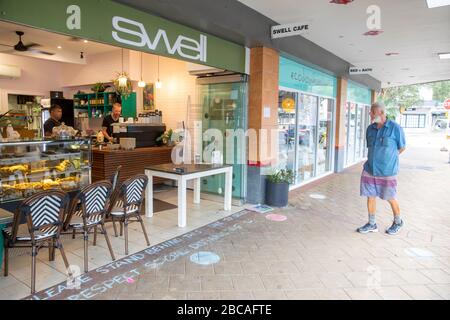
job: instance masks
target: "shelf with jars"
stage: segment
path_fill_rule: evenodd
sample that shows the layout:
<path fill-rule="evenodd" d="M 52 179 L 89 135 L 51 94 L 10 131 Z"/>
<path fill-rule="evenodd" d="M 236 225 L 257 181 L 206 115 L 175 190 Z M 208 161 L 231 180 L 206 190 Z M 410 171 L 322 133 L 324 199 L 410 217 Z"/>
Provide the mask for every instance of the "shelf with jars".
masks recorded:
<path fill-rule="evenodd" d="M 75 191 L 89 184 L 91 180 L 91 166 L 92 162 L 91 147 L 91 143 L 89 139 L 74 139 L 72 140 L 38 140 L 6 142 L 0 142 L 0 205 L 10 202 L 19 201 L 39 191 L 53 189 L 57 189 L 69 192 Z"/>
<path fill-rule="evenodd" d="M 136 117 L 136 104 L 137 106 L 136 94 L 135 92 L 131 93 L 127 98 L 121 98 L 117 93 L 113 92 L 101 92 L 97 93 L 90 93 L 88 94 L 84 93 L 74 94 L 74 108 L 82 110 L 87 112 L 88 118 L 98 118 L 104 117 L 111 113 L 113 105 L 117 102 L 121 102 L 122 106 L 122 116 L 127 118 L 130 117 Z"/>
<path fill-rule="evenodd" d="M 112 92 L 102 92 L 98 93 L 82 94 L 84 93 L 74 94 L 74 108 L 76 109 L 87 110 L 88 118 L 94 117 L 98 117 L 107 114 L 111 109 L 113 104 L 119 100 L 117 94 Z"/>

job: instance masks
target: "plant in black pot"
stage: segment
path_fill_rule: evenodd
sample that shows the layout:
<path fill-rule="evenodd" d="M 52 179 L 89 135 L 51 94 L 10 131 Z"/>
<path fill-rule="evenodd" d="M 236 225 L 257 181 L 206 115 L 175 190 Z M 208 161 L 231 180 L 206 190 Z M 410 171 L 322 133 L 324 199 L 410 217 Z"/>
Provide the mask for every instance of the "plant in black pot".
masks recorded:
<path fill-rule="evenodd" d="M 270 206 L 279 207 L 286 207 L 288 204 L 289 186 L 294 180 L 294 174 L 292 170 L 288 170 L 282 169 L 275 172 L 267 176 L 266 185 L 266 204 Z"/>

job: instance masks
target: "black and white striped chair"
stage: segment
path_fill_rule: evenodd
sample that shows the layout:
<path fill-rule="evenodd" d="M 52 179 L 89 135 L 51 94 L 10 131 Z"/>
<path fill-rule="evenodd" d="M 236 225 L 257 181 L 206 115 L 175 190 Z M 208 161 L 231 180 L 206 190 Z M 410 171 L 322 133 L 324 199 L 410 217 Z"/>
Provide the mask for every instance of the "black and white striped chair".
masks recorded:
<path fill-rule="evenodd" d="M 139 222 L 141 225 L 147 245 L 150 246 L 150 244 L 146 230 L 140 213 L 144 198 L 146 188 L 148 183 L 148 179 L 146 175 L 141 174 L 130 178 L 123 182 L 120 188 L 120 192 L 118 196 L 120 200 L 114 203 L 121 203 L 121 206 L 110 209 L 109 215 L 113 223 L 118 222 L 124 226 L 125 246 L 125 254 L 128 255 L 128 224 L 132 222 Z"/>
<path fill-rule="evenodd" d="M 113 261 L 115 258 L 107 232 L 104 224 L 106 212 L 106 205 L 111 192 L 112 186 L 110 182 L 106 181 L 101 181 L 92 184 L 82 189 L 72 201 L 71 208 L 64 224 L 64 231 L 68 231 L 74 235 L 77 234 L 83 234 L 84 244 L 84 271 L 88 273 L 88 237 L 93 229 L 95 233 L 98 226 L 104 236 Z"/>
<path fill-rule="evenodd" d="M 14 217 L 12 227 L 4 230 L 5 264 L 4 275 L 8 277 L 9 249 L 12 248 L 26 247 L 32 249 L 31 282 L 31 293 L 35 294 L 36 262 L 36 257 L 40 248 L 49 248 L 49 260 L 53 261 L 55 257 L 55 248 L 59 249 L 65 265 L 69 272 L 69 265 L 60 238 L 64 216 L 64 212 L 67 207 L 69 196 L 61 191 L 51 190 L 37 193 L 23 201 L 23 202 L 16 211 Z M 28 230 L 24 230 L 20 226 L 22 218 L 26 218 Z"/>
<path fill-rule="evenodd" d="M 111 216 L 110 213 L 113 208 L 119 207 L 119 208 L 123 206 L 123 202 L 120 197 L 120 173 L 122 168 L 121 164 L 120 166 L 118 166 L 114 174 L 110 177 L 110 181 L 112 184 L 112 192 L 109 203 L 108 204 L 108 209 L 105 222 L 112 222 Z M 116 224 L 117 223 L 113 222 L 113 227 L 115 235 L 115 237 L 118 237 L 117 228 L 116 229 Z M 122 224 L 120 224 L 120 235 L 122 235 L 122 228 L 123 230 Z"/>

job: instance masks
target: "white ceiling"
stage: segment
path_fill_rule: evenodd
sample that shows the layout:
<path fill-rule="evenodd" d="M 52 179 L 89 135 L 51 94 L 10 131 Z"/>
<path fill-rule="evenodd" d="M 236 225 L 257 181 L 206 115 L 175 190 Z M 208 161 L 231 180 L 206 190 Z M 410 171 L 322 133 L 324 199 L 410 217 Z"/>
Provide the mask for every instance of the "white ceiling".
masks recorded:
<path fill-rule="evenodd" d="M 22 37 L 22 42 L 26 45 L 33 43 L 39 44 L 40 46 L 32 48 L 37 50 L 54 53 L 52 56 L 27 52 L 20 52 L 16 51 L 12 48 L 0 45 L 0 53 L 4 53 L 31 57 L 36 58 L 69 63 L 86 64 L 89 59 L 89 56 L 110 51 L 119 50 L 118 48 L 111 46 L 93 42 L 84 43 L 82 38 L 75 41 L 70 37 L 14 24 L 0 21 L 0 44 L 15 45 L 19 42 L 19 38 L 15 31 L 22 31 L 26 34 Z M 80 52 L 84 52 L 84 59 L 80 59 Z M 59 45 L 63 49 L 57 49 Z"/>
<path fill-rule="evenodd" d="M 426 4 L 426 0 L 356 0 L 346 5 L 333 4 L 328 0 L 252 0 L 238 0 L 280 24 L 310 22 L 311 31 L 304 37 L 357 67 L 371 67 L 375 70 L 371 75 L 382 82 L 383 87 L 420 83 L 450 79 L 450 60 L 440 60 L 437 53 L 450 52 L 450 6 L 429 9 Z M 378 5 L 381 10 L 381 28 L 384 32 L 377 36 L 362 36 L 368 30 L 367 21 L 370 15 L 365 12 L 370 5 Z M 385 56 L 390 52 L 398 52 L 399 56 Z M 291 41 L 296 41 L 294 36 Z"/>

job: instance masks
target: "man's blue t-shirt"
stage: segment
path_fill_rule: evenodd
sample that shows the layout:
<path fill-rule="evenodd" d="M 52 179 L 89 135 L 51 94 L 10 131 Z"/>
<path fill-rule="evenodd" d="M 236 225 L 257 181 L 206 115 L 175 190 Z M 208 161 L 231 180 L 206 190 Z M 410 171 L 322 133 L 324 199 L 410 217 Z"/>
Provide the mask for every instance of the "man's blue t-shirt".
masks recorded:
<path fill-rule="evenodd" d="M 388 177 L 397 175 L 399 166 L 399 150 L 405 148 L 406 144 L 405 137 L 403 130 L 396 122 L 389 120 L 378 130 L 376 122 L 368 127 L 366 135 L 368 151 L 368 159 L 364 166 L 365 171 L 374 176 Z"/>

